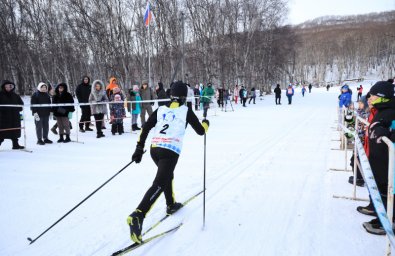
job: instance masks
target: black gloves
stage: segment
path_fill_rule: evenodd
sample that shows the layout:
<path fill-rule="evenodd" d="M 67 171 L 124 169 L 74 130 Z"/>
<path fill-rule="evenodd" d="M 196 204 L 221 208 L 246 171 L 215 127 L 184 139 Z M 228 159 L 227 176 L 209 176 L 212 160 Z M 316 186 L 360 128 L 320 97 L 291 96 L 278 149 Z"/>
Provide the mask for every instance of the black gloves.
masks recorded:
<path fill-rule="evenodd" d="M 142 157 L 145 152 L 144 153 L 144 149 L 141 145 L 137 145 L 136 148 L 136 149 L 132 156 L 132 161 L 134 161 L 136 163 L 140 163 L 142 159 Z"/>

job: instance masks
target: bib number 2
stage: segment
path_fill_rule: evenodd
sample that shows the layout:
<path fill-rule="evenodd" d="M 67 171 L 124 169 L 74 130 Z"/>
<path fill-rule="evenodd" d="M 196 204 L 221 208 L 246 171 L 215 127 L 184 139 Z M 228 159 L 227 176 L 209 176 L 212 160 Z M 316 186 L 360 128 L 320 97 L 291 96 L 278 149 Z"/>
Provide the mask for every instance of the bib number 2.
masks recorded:
<path fill-rule="evenodd" d="M 163 127 L 163 129 L 159 132 L 162 134 L 166 134 L 166 130 L 169 128 L 169 124 L 165 124 Z"/>

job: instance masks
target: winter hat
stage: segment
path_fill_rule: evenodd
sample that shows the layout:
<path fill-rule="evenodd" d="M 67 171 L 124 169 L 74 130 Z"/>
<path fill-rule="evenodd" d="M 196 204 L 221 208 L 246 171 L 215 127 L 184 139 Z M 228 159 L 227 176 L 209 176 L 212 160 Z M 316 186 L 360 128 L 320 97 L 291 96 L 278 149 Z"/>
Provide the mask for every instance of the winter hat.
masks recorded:
<path fill-rule="evenodd" d="M 374 95 L 383 98 L 390 99 L 394 97 L 394 85 L 389 82 L 384 81 L 380 81 L 371 87 L 370 92 L 369 90 L 370 95 Z"/>
<path fill-rule="evenodd" d="M 121 101 L 122 99 L 120 95 L 118 94 L 117 93 L 114 97 L 114 101 Z"/>
<path fill-rule="evenodd" d="M 213 84 L 209 82 L 207 85 L 209 87 L 213 86 L 211 85 Z"/>
<path fill-rule="evenodd" d="M 350 87 L 346 84 L 342 86 L 341 89 L 342 90 L 348 90 L 349 88 Z"/>
<path fill-rule="evenodd" d="M 164 89 L 164 86 L 162 82 L 158 82 L 158 86 L 160 90 Z"/>
<path fill-rule="evenodd" d="M 48 90 L 48 88 L 47 84 L 43 83 L 44 82 L 40 82 L 37 87 L 37 89 L 39 92 L 44 85 Z"/>
<path fill-rule="evenodd" d="M 142 83 L 143 86 L 145 84 L 148 85 L 148 81 L 147 80 L 143 80 Z"/>
<path fill-rule="evenodd" d="M 186 85 L 181 81 L 176 81 L 178 82 L 174 82 L 171 86 L 171 92 L 170 92 L 172 97 L 175 98 L 187 97 L 188 89 Z"/>
<path fill-rule="evenodd" d="M 15 84 L 12 82 L 8 80 L 3 80 L 1 85 L 1 89 L 4 90 L 5 90 L 5 85 L 9 84 L 12 85 L 12 89 L 11 91 L 15 90 Z"/>

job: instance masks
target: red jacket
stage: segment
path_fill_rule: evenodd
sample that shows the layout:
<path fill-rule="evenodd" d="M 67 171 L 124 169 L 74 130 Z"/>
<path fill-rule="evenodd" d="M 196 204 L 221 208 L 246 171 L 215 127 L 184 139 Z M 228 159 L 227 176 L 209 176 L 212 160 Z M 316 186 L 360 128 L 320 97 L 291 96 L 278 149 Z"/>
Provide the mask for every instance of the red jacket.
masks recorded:
<path fill-rule="evenodd" d="M 369 142 L 368 129 L 366 129 L 364 140 L 364 149 L 367 156 L 368 158 L 369 156 Z M 374 107 L 370 110 L 370 114 L 368 118 L 368 122 L 371 123 L 373 119 L 377 112 L 377 108 L 376 110 Z"/>

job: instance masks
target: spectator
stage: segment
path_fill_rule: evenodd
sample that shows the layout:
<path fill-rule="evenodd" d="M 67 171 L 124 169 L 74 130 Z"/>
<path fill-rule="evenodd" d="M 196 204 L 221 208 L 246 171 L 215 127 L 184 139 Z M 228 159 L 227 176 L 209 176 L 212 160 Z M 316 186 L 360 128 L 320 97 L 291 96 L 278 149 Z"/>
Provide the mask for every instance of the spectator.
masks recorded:
<path fill-rule="evenodd" d="M 70 112 L 74 112 L 75 110 L 74 106 L 55 106 L 52 111 L 56 117 L 57 123 L 59 130 L 59 140 L 56 142 L 60 143 L 62 142 L 66 143 L 70 142 L 70 124 L 68 116 Z M 55 90 L 55 94 L 53 98 L 53 104 L 65 104 L 74 103 L 74 100 L 72 96 L 68 91 L 68 87 L 66 83 L 62 83 L 57 86 Z"/>
<path fill-rule="evenodd" d="M 275 95 L 275 99 L 276 105 L 281 105 L 281 89 L 279 84 L 277 84 L 276 88 L 274 90 Z"/>
<path fill-rule="evenodd" d="M 187 100 L 186 104 L 189 109 L 192 110 L 192 107 L 194 99 L 193 100 L 194 95 L 194 91 L 191 87 L 190 84 L 186 84 L 187 86 L 188 91 L 187 92 Z"/>
<path fill-rule="evenodd" d="M 240 86 L 236 85 L 234 91 L 234 95 L 233 93 L 234 96 L 234 100 L 236 105 L 238 103 L 239 91 L 239 87 Z"/>
<path fill-rule="evenodd" d="M 195 111 L 198 111 L 199 109 L 199 103 L 200 105 L 199 101 L 200 95 L 199 85 L 197 85 L 199 84 L 195 85 L 194 91 L 195 103 Z"/>
<path fill-rule="evenodd" d="M 152 102 L 144 102 L 145 101 L 152 101 L 154 98 L 153 93 L 151 89 L 148 85 L 148 81 L 144 81 L 142 82 L 142 86 L 140 89 L 140 94 L 142 101 L 143 101 L 141 105 L 141 115 L 140 113 L 141 120 L 141 124 L 143 127 L 146 121 L 146 112 L 148 115 L 147 119 L 152 113 L 152 105 L 154 105 L 154 103 Z"/>
<path fill-rule="evenodd" d="M 76 91 L 76 96 L 78 100 L 79 103 L 88 103 L 89 101 L 89 96 L 91 92 L 91 88 L 90 79 L 88 76 L 85 76 L 82 81 L 82 83 L 77 86 Z M 81 132 L 89 131 L 93 131 L 94 130 L 89 127 L 91 120 L 91 107 L 88 105 L 81 105 L 80 107 L 82 112 L 81 117 L 79 124 L 80 133 Z M 85 129 L 84 131 L 84 127 L 85 125 Z"/>
<path fill-rule="evenodd" d="M 386 144 L 382 142 L 382 137 L 386 136 L 395 142 L 395 133 L 391 129 L 392 122 L 395 120 L 395 110 L 394 89 L 394 85 L 389 82 L 381 81 L 375 84 L 370 90 L 370 96 L 369 100 L 377 111 L 377 112 L 369 126 L 368 130 L 369 140 L 369 162 L 381 196 L 385 207 L 387 202 L 388 178 L 388 148 Z M 369 222 L 362 223 L 367 232 L 378 235 L 385 235 L 386 233 L 377 217 Z"/>
<path fill-rule="evenodd" d="M 140 130 L 142 129 L 138 127 L 137 122 L 138 115 L 141 113 L 141 98 L 138 85 L 134 85 L 133 88 L 134 89 L 130 91 L 130 100 L 135 102 L 133 103 L 131 103 L 131 109 L 128 110 L 131 112 L 132 118 L 132 131 Z"/>
<path fill-rule="evenodd" d="M 113 94 L 112 96 L 114 97 L 114 101 L 110 106 L 110 115 L 112 127 L 111 130 L 112 134 L 114 135 L 118 132 L 120 136 L 124 133 L 123 120 L 126 116 L 125 108 L 121 94 Z"/>
<path fill-rule="evenodd" d="M 36 129 L 37 140 L 37 144 L 39 145 L 52 144 L 52 141 L 48 139 L 49 125 L 49 118 L 51 111 L 51 106 L 45 107 L 31 107 L 31 110 L 34 117 Z M 37 87 L 37 91 L 32 95 L 31 100 L 31 105 L 38 104 L 51 104 L 51 99 L 48 93 L 48 86 L 44 83 L 40 83 Z"/>
<path fill-rule="evenodd" d="M 99 80 L 95 80 L 92 84 L 92 88 L 91 93 L 89 97 L 89 102 L 92 103 L 96 103 L 92 105 L 91 106 L 91 112 L 93 115 L 95 119 L 97 132 L 97 138 L 100 138 L 105 136 L 102 131 L 102 124 L 104 119 L 104 115 L 107 114 L 107 104 L 103 104 L 103 102 L 108 102 L 108 98 L 105 91 L 104 84 L 103 82 Z M 95 104 L 98 103 L 100 104 Z"/>
<path fill-rule="evenodd" d="M 308 87 L 309 91 L 310 94 L 312 89 L 312 84 L 310 83 Z"/>
<path fill-rule="evenodd" d="M 167 97 L 166 93 L 164 89 L 164 86 L 162 82 L 159 82 L 155 89 L 156 89 L 156 97 L 158 100 L 162 100 L 167 99 Z M 162 106 L 167 104 L 167 101 L 158 101 L 158 106 Z"/>
<path fill-rule="evenodd" d="M 24 104 L 20 96 L 15 93 L 15 85 L 12 81 L 4 80 L 2 83 L 0 93 L 0 145 L 6 139 L 10 139 L 12 142 L 12 149 L 17 150 L 25 148 L 19 145 L 18 140 L 21 136 L 21 121 L 20 112 L 24 109 L 21 107 L 1 107 L 1 105 L 19 105 L 23 106 Z"/>

